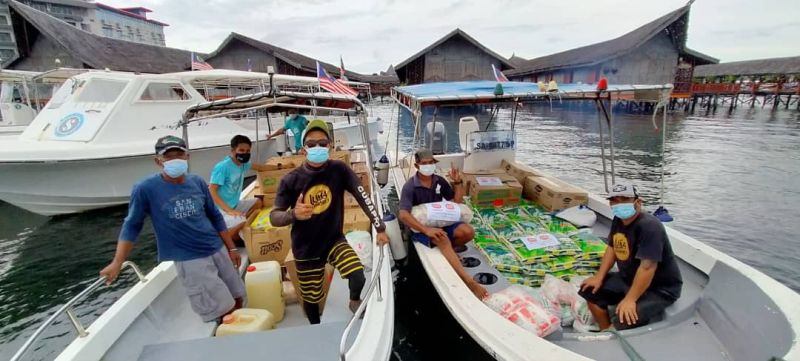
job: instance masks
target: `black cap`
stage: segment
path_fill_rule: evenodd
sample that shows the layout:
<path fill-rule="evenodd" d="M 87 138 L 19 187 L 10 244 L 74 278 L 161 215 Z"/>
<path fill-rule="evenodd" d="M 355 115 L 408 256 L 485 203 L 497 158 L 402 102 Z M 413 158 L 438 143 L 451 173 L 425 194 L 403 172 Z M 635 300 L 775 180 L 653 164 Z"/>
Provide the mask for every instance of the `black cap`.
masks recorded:
<path fill-rule="evenodd" d="M 166 152 L 171 149 L 179 149 L 183 151 L 188 151 L 186 143 L 182 138 L 170 135 L 168 135 L 158 139 L 155 145 L 155 151 L 157 155 L 162 155 Z"/>
<path fill-rule="evenodd" d="M 416 151 L 414 155 L 415 159 L 415 162 L 418 163 L 422 161 L 423 160 L 430 159 L 434 160 L 435 164 L 436 163 L 440 162 L 434 158 L 432 151 L 426 148 L 421 148 Z"/>

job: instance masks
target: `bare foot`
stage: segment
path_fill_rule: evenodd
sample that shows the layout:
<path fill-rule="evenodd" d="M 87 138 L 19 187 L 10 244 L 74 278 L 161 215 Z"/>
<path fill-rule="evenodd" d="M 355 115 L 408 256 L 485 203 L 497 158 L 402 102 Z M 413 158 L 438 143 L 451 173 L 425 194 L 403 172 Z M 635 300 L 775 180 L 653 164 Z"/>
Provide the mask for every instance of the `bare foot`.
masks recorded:
<path fill-rule="evenodd" d="M 473 294 L 481 300 L 489 296 L 488 292 L 482 285 L 477 282 L 473 280 L 470 282 L 465 283 L 468 287 L 473 293 Z"/>
<path fill-rule="evenodd" d="M 362 302 L 362 300 L 350 300 L 349 305 L 349 309 L 355 314 Z M 360 318 L 363 318 L 365 312 L 361 314 Z"/>

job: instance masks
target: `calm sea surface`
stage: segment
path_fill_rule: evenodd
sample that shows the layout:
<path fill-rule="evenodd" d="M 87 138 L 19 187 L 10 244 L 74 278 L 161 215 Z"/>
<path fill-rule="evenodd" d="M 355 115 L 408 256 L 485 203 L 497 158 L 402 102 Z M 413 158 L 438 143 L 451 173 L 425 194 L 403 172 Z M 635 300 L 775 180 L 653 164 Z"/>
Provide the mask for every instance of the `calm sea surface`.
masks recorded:
<path fill-rule="evenodd" d="M 659 204 L 661 166 L 665 170 L 663 203 L 675 218 L 672 226 L 760 270 L 797 291 L 800 285 L 796 270 L 800 262 L 800 181 L 800 112 L 740 109 L 730 114 L 722 111 L 705 116 L 676 113 L 668 116 L 665 158 L 661 156 L 661 134 L 655 131 L 650 116 L 617 114 L 615 118 L 616 178 L 635 182 L 643 193 L 647 207 L 653 211 Z M 8 359 L 41 322 L 64 302 L 94 280 L 98 272 L 113 256 L 116 238 L 127 208 L 120 207 L 71 216 L 50 218 L 39 216 L 0 202 L 0 359 Z M 604 192 L 596 112 L 539 107 L 522 109 L 517 120 L 518 159 L 596 193 Z M 403 264 L 397 285 L 396 324 L 394 358 L 400 360 L 426 360 L 445 353 L 459 359 L 481 360 L 489 358 L 451 318 L 413 255 Z M 133 277 L 128 274 L 113 286 L 102 289 L 76 308 L 84 323 L 90 323 L 133 283 Z M 32 360 L 50 360 L 76 336 L 65 317 L 48 331 L 28 357 Z M 155 265 L 156 252 L 152 231 L 148 225 L 139 240 L 131 259 L 148 271 Z M 374 104 L 372 112 L 387 121 L 380 143 L 395 149 L 397 110 L 392 104 Z M 440 113 L 440 120 L 445 120 L 451 144 L 457 141 L 455 120 L 468 112 L 448 109 Z M 410 150 L 412 129 L 406 117 L 402 117 L 399 148 Z M 502 110 L 491 127 L 509 128 L 509 112 Z M 390 185 L 385 191 L 391 205 L 398 203 Z"/>

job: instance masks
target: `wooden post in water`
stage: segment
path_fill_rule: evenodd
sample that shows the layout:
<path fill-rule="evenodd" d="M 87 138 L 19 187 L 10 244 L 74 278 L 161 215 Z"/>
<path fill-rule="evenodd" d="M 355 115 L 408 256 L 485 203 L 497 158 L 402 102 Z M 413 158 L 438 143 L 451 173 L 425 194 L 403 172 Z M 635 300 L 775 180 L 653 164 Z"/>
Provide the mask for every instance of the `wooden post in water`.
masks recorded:
<path fill-rule="evenodd" d="M 697 95 L 693 95 L 692 97 L 691 106 L 691 112 L 694 113 L 695 107 L 698 100 L 698 96 Z"/>
<path fill-rule="evenodd" d="M 789 109 L 789 105 L 792 97 L 792 94 L 789 94 L 787 98 L 786 104 L 785 105 L 785 109 Z"/>

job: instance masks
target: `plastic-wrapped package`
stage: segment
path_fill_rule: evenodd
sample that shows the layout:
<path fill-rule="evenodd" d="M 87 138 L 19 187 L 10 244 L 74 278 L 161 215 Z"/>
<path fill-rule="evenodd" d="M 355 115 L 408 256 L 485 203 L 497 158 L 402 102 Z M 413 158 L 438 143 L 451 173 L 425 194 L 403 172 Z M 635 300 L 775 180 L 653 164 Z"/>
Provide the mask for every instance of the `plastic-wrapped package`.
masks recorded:
<path fill-rule="evenodd" d="M 439 227 L 439 228 L 448 226 L 459 221 L 469 224 L 473 217 L 473 211 L 468 205 L 444 201 L 443 202 L 439 202 L 420 204 L 412 207 L 411 213 L 414 218 L 422 224 L 428 227 Z M 428 205 L 432 204 L 438 204 L 443 206 L 454 205 L 460 209 L 460 220 L 456 221 L 431 219 L 428 214 Z"/>
<path fill-rule="evenodd" d="M 546 275 L 541 289 L 542 294 L 548 299 L 554 302 L 557 302 L 561 304 L 572 304 L 577 301 L 578 298 L 582 298 L 577 293 L 577 291 L 570 283 L 552 275 Z"/>
<path fill-rule="evenodd" d="M 503 317 L 525 329 L 534 332 L 537 336 L 542 337 L 546 336 L 561 329 L 560 319 L 556 316 L 547 311 L 546 306 L 525 291 L 521 286 L 513 285 L 503 290 L 492 294 L 483 301 L 490 307 L 497 312 Z"/>
<path fill-rule="evenodd" d="M 573 268 L 576 262 L 575 256 L 558 256 L 553 259 L 549 261 L 543 262 L 543 264 L 550 273 L 555 272 Z"/>
<path fill-rule="evenodd" d="M 558 237 L 560 244 L 557 248 L 552 251 L 554 255 L 561 256 L 573 256 L 581 254 L 581 250 L 577 244 L 571 238 L 567 237 Z"/>
<path fill-rule="evenodd" d="M 586 300 L 579 296 L 570 306 L 570 312 L 574 319 L 576 324 L 581 323 L 575 327 L 577 331 L 581 326 L 585 326 L 587 330 L 592 328 L 592 325 L 596 327 L 596 323 L 588 307 L 588 304 Z M 583 276 L 575 276 L 569 282 L 575 291 L 576 295 L 580 287 L 580 286 L 587 277 Z"/>
<path fill-rule="evenodd" d="M 594 275 L 597 271 L 597 269 L 596 268 L 592 268 L 580 267 L 577 266 L 572 269 L 576 274 L 576 275 L 583 276 L 590 276 Z"/>
<path fill-rule="evenodd" d="M 599 268 L 603 261 L 599 260 L 577 260 L 575 264 L 576 267 L 593 268 Z"/>
<path fill-rule="evenodd" d="M 568 269 L 551 273 L 549 274 L 553 276 L 561 279 L 562 280 L 567 281 L 571 279 L 572 277 L 577 276 L 577 273 L 572 269 Z"/>
<path fill-rule="evenodd" d="M 580 249 L 583 259 L 599 259 L 604 255 L 607 247 L 606 243 L 600 238 L 591 233 L 579 232 L 569 237 L 577 244 Z"/>
<path fill-rule="evenodd" d="M 507 272 L 503 271 L 499 271 L 500 273 L 509 283 L 531 287 L 540 287 L 543 282 L 543 277 L 537 276 L 532 276 L 522 273 Z"/>

